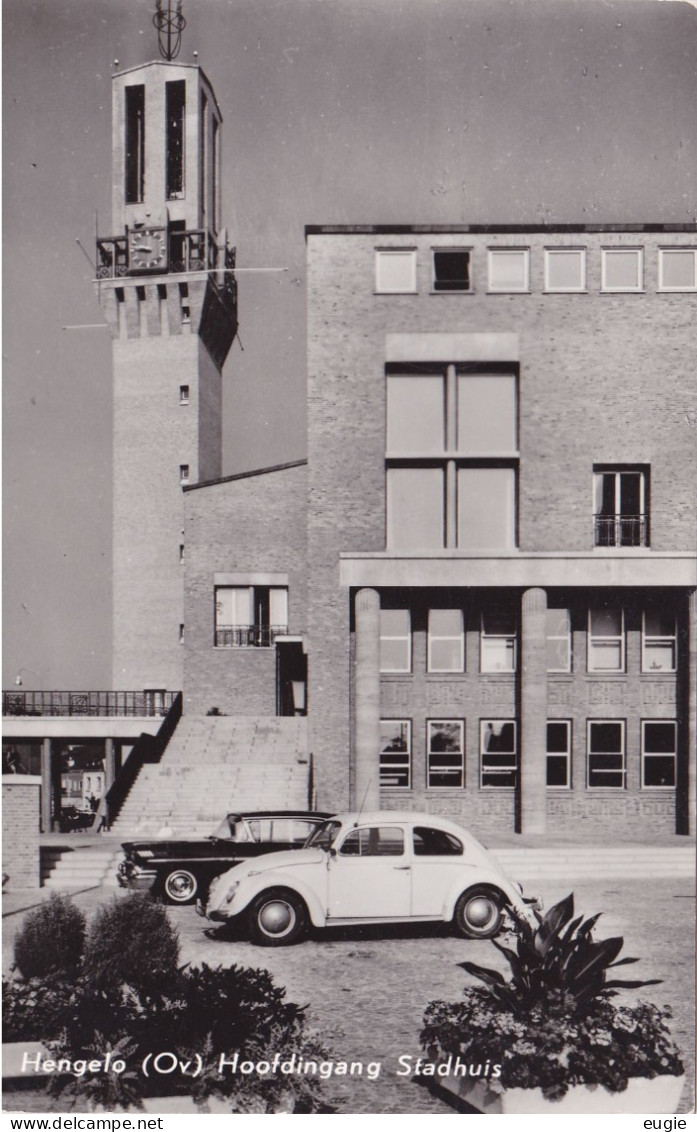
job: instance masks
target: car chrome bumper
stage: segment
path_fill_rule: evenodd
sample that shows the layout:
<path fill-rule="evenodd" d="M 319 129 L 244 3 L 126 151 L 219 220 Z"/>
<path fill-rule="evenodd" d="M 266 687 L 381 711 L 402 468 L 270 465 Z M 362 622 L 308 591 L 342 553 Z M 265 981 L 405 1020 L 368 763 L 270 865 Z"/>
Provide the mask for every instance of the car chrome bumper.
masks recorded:
<path fill-rule="evenodd" d="M 154 886 L 157 878 L 157 874 L 155 870 L 144 870 L 129 863 L 124 862 L 118 867 L 117 878 L 119 886 L 128 889 L 138 891 L 150 891 Z"/>

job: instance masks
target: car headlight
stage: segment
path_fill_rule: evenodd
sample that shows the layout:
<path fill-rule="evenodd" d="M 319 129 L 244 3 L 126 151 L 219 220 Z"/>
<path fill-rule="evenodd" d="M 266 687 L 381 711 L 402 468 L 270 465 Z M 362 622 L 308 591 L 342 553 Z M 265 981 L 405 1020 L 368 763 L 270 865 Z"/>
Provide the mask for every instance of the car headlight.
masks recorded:
<path fill-rule="evenodd" d="M 225 897 L 224 902 L 229 905 L 232 901 L 234 897 L 236 891 L 239 887 L 239 881 L 234 881 L 229 886 Z"/>

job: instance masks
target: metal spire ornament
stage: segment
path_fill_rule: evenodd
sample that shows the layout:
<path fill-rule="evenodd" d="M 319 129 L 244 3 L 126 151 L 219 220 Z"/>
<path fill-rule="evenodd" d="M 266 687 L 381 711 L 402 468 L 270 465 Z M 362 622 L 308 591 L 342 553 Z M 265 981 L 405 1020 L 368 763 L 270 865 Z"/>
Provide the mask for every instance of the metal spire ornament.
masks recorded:
<path fill-rule="evenodd" d="M 161 56 L 168 61 L 172 61 L 178 57 L 180 51 L 182 33 L 186 25 L 186 21 L 182 14 L 182 0 L 178 0 L 173 11 L 172 0 L 167 0 L 167 8 L 163 4 L 163 0 L 157 0 L 157 10 L 153 18 L 153 23 L 158 32 L 159 48 Z"/>

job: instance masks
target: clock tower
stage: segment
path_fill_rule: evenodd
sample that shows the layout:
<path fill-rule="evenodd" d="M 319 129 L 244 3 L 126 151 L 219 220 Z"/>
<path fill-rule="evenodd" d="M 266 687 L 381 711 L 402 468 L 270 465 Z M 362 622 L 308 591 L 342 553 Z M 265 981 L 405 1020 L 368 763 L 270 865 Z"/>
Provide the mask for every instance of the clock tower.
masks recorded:
<path fill-rule="evenodd" d="M 113 195 L 112 236 L 97 236 L 97 292 L 113 339 L 114 440 L 113 485 L 113 688 L 124 690 L 178 690 L 182 688 L 183 651 L 186 629 L 183 616 L 183 485 L 221 477 L 222 367 L 237 330 L 235 259 L 220 218 L 221 115 L 213 89 L 199 65 L 175 62 L 183 16 L 163 13 L 158 2 L 161 59 L 113 75 Z"/>

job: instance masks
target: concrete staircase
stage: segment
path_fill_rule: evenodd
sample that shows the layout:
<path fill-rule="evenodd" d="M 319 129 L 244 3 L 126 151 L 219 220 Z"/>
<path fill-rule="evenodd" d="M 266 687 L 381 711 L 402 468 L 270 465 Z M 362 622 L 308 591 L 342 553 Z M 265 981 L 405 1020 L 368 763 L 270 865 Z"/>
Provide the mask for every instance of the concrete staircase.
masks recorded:
<path fill-rule="evenodd" d="M 307 720 L 302 717 L 185 717 L 181 720 L 159 764 L 144 765 L 111 830 L 122 840 L 144 836 L 155 836 L 162 830 L 171 830 L 172 834 L 191 833 L 206 834 L 229 811 L 275 808 L 307 808 L 309 765 L 307 750 Z"/>
<path fill-rule="evenodd" d="M 644 878 L 695 879 L 695 846 L 691 843 L 667 846 L 626 844 L 610 845 L 575 845 L 539 848 L 521 847 L 489 847 L 491 851 L 512 878 L 519 880 L 568 880 L 606 878 L 640 879 Z"/>
<path fill-rule="evenodd" d="M 118 865 L 123 855 L 120 844 L 109 841 L 109 844 L 82 846 L 73 849 L 68 846 L 42 848 L 42 870 L 48 874 L 42 883 L 45 888 L 63 891 L 73 889 L 85 889 L 101 886 L 117 888 L 116 874 Z"/>

